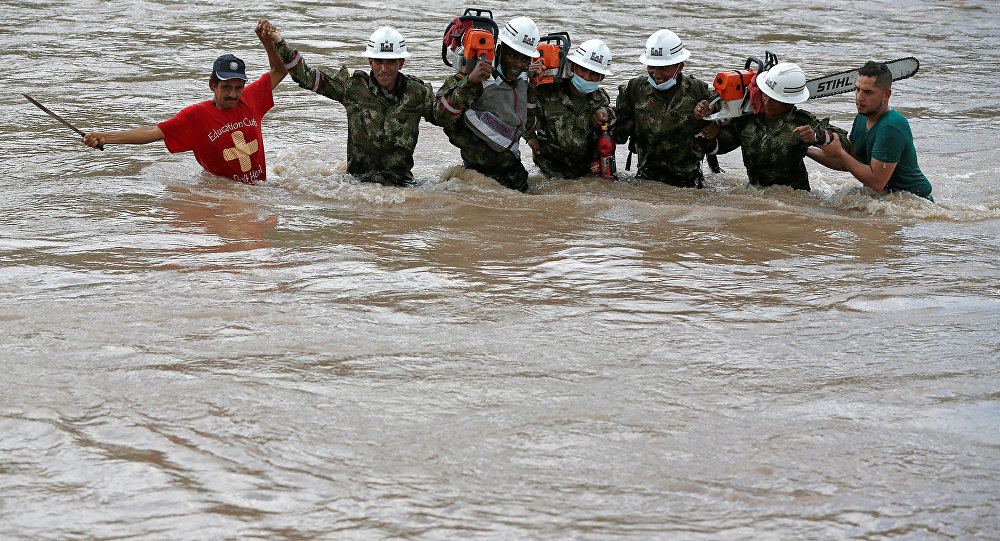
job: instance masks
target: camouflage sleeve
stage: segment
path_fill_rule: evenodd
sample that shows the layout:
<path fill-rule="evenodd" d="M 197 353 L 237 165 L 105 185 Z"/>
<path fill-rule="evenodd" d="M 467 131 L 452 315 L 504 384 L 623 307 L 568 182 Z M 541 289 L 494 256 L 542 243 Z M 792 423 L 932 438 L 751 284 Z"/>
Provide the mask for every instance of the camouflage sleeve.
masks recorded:
<path fill-rule="evenodd" d="M 533 87 L 529 85 L 527 95 L 527 117 L 525 120 L 525 127 L 523 136 L 525 140 L 528 140 L 527 133 L 534 133 L 538 125 L 538 120 L 537 116 L 538 112 L 538 101 L 537 88 Z"/>
<path fill-rule="evenodd" d="M 800 125 L 806 125 L 813 129 L 816 135 L 816 141 L 811 145 L 818 146 L 832 143 L 839 140 L 842 147 L 849 153 L 851 152 L 851 145 L 847 131 L 830 124 L 829 118 L 819 119 L 810 112 L 799 109 L 797 112 L 804 114 Z M 809 144 L 802 143 L 806 146 Z"/>
<path fill-rule="evenodd" d="M 350 74 L 349 70 L 345 67 L 341 68 L 335 75 L 324 69 L 310 69 L 299 52 L 290 48 L 286 42 L 283 40 L 277 44 L 277 50 L 290 76 L 300 87 L 310 90 L 334 100 L 343 103 Z"/>
<path fill-rule="evenodd" d="M 828 118 L 822 120 L 822 127 L 830 131 L 834 137 L 838 139 L 843 149 L 850 154 L 853 155 L 853 143 L 850 141 L 848 132 L 844 129 L 831 125 Z"/>
<path fill-rule="evenodd" d="M 425 120 L 430 123 L 435 125 L 439 124 L 434 115 L 435 99 L 435 95 L 431 86 L 430 83 L 423 83 L 425 90 L 423 94 L 422 115 Z"/>
<path fill-rule="evenodd" d="M 595 91 L 594 108 L 588 112 L 588 116 L 592 116 L 599 111 L 603 110 L 607 113 L 608 117 L 607 125 L 612 131 L 617 121 L 617 115 L 615 109 L 610 104 L 610 98 L 606 91 L 602 89 Z"/>
<path fill-rule="evenodd" d="M 631 82 L 624 85 L 619 86 L 616 104 L 613 110 L 616 120 L 616 129 L 611 130 L 615 140 L 618 144 L 622 144 L 628 141 L 629 137 L 634 131 L 634 124 L 631 130 L 624 130 L 625 126 L 630 122 L 634 122 L 634 99 L 630 92 Z"/>
<path fill-rule="evenodd" d="M 694 89 L 695 101 L 696 104 L 704 100 L 708 100 L 714 90 L 705 82 L 692 77 L 692 88 Z M 700 120 L 702 128 L 707 126 L 713 121 L 704 120 Z M 692 106 L 692 111 L 691 113 L 693 117 L 694 108 Z"/>
<path fill-rule="evenodd" d="M 482 84 L 468 84 L 466 77 L 459 73 L 445 82 L 437 93 L 433 108 L 433 116 L 439 126 L 449 126 L 455 123 L 461 116 L 462 112 L 472 104 L 482 94 Z"/>
<path fill-rule="evenodd" d="M 849 138 L 848 131 L 836 127 L 830 126 L 835 132 L 837 136 L 842 147 L 849 155 L 854 156 L 854 149 L 853 142 Z"/>
<path fill-rule="evenodd" d="M 713 154 L 725 154 L 741 146 L 741 139 L 740 135 L 747 123 L 752 117 L 752 115 L 743 115 L 745 116 L 735 118 L 723 125 L 720 132 L 716 138 L 717 146 Z"/>

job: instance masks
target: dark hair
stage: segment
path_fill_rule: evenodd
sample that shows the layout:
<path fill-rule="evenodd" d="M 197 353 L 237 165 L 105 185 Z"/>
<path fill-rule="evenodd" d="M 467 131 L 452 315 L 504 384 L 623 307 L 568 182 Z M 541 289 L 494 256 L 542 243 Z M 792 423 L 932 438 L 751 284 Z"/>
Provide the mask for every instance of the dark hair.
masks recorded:
<path fill-rule="evenodd" d="M 858 71 L 858 76 L 873 77 L 876 79 L 875 86 L 884 90 L 891 88 L 892 76 L 891 72 L 886 64 L 873 61 L 869 61 Z"/>

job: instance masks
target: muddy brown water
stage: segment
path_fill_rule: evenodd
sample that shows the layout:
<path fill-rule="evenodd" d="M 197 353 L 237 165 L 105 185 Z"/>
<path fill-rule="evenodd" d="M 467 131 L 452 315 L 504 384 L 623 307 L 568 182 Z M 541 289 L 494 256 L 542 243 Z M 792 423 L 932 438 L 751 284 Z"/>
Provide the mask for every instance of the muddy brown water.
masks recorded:
<path fill-rule="evenodd" d="M 769 49 L 815 76 L 855 67 L 866 60 L 916 56 L 922 63 L 917 77 L 895 84 L 891 104 L 911 120 L 921 166 L 933 184 L 936 205 L 902 193 L 876 198 L 850 177 L 809 163 L 813 193 L 747 187 L 738 152 L 721 158 L 724 170 L 697 192 L 641 181 L 547 180 L 529 165 L 531 194 L 515 193 L 464 169 L 441 129 L 424 123 L 416 159 L 417 187 L 399 189 L 359 183 L 344 174 L 346 120 L 341 106 L 283 81 L 263 125 L 270 180 L 263 186 L 240 185 L 204 174 L 190 154 L 169 155 L 160 143 L 94 152 L 19 96 L 25 91 L 85 129 L 120 129 L 158 122 L 205 98 L 211 61 L 224 51 L 241 55 L 254 75 L 267 69 L 253 30 L 257 17 L 268 16 L 313 65 L 363 67 L 361 44 L 382 23 L 401 29 L 414 54 L 404 69 L 438 87 L 447 75 L 438 42 L 447 22 L 465 7 L 442 2 L 200 2 L 67 0 L 59 2 L 0 2 L 4 98 L 0 106 L 0 539 L 832 539 L 967 539 L 1000 537 L 1000 268 L 1000 175 L 996 91 L 999 10 L 994 2 L 672 2 L 504 2 L 491 7 L 500 21 L 528 13 L 544 32 L 567 30 L 576 41 L 602 37 L 615 55 L 608 90 L 644 72 L 637 59 L 647 35 L 664 26 L 677 31 L 693 54 L 684 70 L 705 80 Z M 807 102 L 805 108 L 848 128 L 854 111 L 850 94 Z"/>

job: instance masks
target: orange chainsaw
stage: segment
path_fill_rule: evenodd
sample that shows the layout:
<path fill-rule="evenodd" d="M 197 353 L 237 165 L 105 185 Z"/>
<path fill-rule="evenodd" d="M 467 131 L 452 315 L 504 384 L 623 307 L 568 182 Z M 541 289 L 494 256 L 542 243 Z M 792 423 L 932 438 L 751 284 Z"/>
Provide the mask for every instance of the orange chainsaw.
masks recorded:
<path fill-rule="evenodd" d="M 756 75 L 773 67 L 777 62 L 776 54 L 765 50 L 765 61 L 752 56 L 748 58 L 743 70 L 730 70 L 719 72 L 713 82 L 715 92 L 709 99 L 709 106 L 718 107 L 718 111 L 706 117 L 707 120 L 720 120 L 724 123 L 727 119 L 758 112 L 762 109 L 761 93 L 755 82 Z M 852 91 L 859 69 L 853 69 L 808 80 L 805 87 L 809 90 L 809 99 L 819 98 Z M 919 71 L 919 61 L 911 56 L 886 62 L 894 81 L 911 77 Z M 757 69 L 751 69 L 751 64 L 756 64 Z"/>
<path fill-rule="evenodd" d="M 481 59 L 493 62 L 495 56 L 496 44 L 499 33 L 499 27 L 493 19 L 492 11 L 475 8 L 467 8 L 462 16 L 455 18 L 449 25 L 444 34 L 442 49 L 442 59 L 447 66 L 454 67 L 459 73 L 465 73 Z"/>
<path fill-rule="evenodd" d="M 557 32 L 549 35 L 542 36 L 539 40 L 538 50 L 544 66 L 544 71 L 538 81 L 539 84 L 549 84 L 562 81 L 572 76 L 566 59 L 571 46 L 570 35 L 566 32 Z"/>
<path fill-rule="evenodd" d="M 755 79 L 757 74 L 763 72 L 777 64 L 777 58 L 775 54 L 769 51 L 765 51 L 765 61 L 752 56 L 747 58 L 743 69 L 730 70 L 719 72 L 712 83 L 715 91 L 708 99 L 710 108 L 718 106 L 718 111 L 706 117 L 705 120 L 718 120 L 738 117 L 758 111 L 760 106 L 759 90 L 756 86 Z M 756 64 L 757 69 L 751 69 L 751 64 Z"/>

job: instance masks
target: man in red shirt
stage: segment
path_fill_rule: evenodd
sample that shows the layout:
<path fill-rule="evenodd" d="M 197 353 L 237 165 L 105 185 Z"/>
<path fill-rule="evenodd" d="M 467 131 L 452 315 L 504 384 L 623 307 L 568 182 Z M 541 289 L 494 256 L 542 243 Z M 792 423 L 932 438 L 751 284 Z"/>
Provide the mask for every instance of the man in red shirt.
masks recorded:
<path fill-rule="evenodd" d="M 115 132 L 94 132 L 85 136 L 83 142 L 92 148 L 102 144 L 144 144 L 164 139 L 167 150 L 173 153 L 191 150 L 202 167 L 211 173 L 245 183 L 253 183 L 267 179 L 261 127 L 262 116 L 273 107 L 272 91 L 286 75 L 287 71 L 276 50 L 273 41 L 263 37 L 274 29 L 266 20 L 260 20 L 255 31 L 265 46 L 271 70 L 247 86 L 244 61 L 230 54 L 222 55 L 215 61 L 209 85 L 214 95 L 213 99 L 187 107 L 169 120 L 156 125 Z"/>

